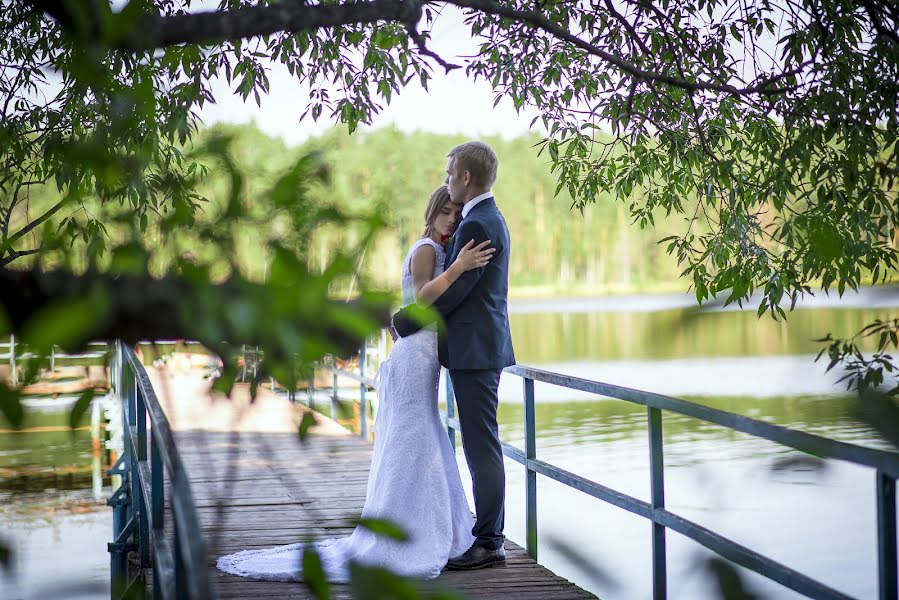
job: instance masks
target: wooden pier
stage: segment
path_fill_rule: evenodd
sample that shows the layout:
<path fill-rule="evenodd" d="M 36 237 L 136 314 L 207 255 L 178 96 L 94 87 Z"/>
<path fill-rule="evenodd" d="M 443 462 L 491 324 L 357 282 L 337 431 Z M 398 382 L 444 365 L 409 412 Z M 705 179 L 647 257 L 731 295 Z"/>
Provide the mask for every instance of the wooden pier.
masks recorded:
<path fill-rule="evenodd" d="M 260 388 L 256 401 L 250 404 L 245 392 L 232 401 L 211 399 L 206 389 L 208 384 L 194 373 L 177 374 L 150 371 L 161 404 L 169 418 L 189 478 L 200 522 L 208 544 L 208 567 L 215 592 L 219 598 L 313 598 L 311 591 L 304 584 L 255 581 L 223 573 L 214 568 L 218 556 L 244 549 L 257 548 L 350 535 L 352 528 L 349 520 L 359 516 L 364 502 L 372 446 L 323 416 L 317 415 L 318 424 L 302 444 L 296 431 L 305 409 Z M 476 571 L 445 572 L 434 582 L 421 582 L 422 589 L 451 588 L 470 598 L 574 599 L 595 597 L 530 559 L 522 548 L 507 540 L 508 565 Z M 333 598 L 352 598 L 350 585 L 332 587 Z M 165 523 L 172 524 L 168 494 Z"/>
<path fill-rule="evenodd" d="M 207 383 L 195 373 L 148 372 L 133 350 L 119 341 L 110 369 L 122 410 L 123 453 L 109 471 L 121 482 L 108 501 L 113 510 L 113 542 L 108 544 L 115 597 L 128 597 L 148 580 L 156 597 L 168 599 L 224 597 L 313 597 L 303 584 L 256 582 L 219 573 L 214 566 L 218 556 L 246 548 L 272 546 L 349 534 L 349 521 L 361 513 L 372 447 L 365 440 L 364 411 L 360 413 L 360 439 L 321 415 L 307 442 L 301 444 L 296 433 L 308 410 L 262 389 L 255 402 L 249 402 L 245 389 L 229 400 L 210 399 Z M 475 598 L 583 598 L 592 596 L 537 564 L 536 478 L 538 474 L 644 518 L 652 524 L 652 597 L 667 598 L 666 533 L 670 528 L 733 562 L 810 598 L 845 600 L 846 594 L 665 508 L 662 411 L 683 415 L 777 443 L 822 458 L 843 461 L 870 469 L 875 475 L 879 598 L 898 600 L 896 480 L 899 476 L 899 453 L 846 443 L 675 398 L 516 364 L 504 371 L 523 380 L 525 449 L 502 442 L 503 454 L 526 468 L 526 551 L 508 542 L 509 565 L 481 571 L 445 573 L 435 581 L 414 583 L 425 592 L 441 587 Z M 539 459 L 536 447 L 535 386 L 538 382 L 645 405 L 649 438 L 650 502 L 622 493 Z M 364 376 L 365 354 L 362 350 L 358 375 L 333 369 L 334 376 L 359 380 L 360 401 L 373 383 Z M 373 597 L 370 590 L 338 586 L 332 598 Z M 445 421 L 450 432 L 460 429 L 449 402 Z"/>

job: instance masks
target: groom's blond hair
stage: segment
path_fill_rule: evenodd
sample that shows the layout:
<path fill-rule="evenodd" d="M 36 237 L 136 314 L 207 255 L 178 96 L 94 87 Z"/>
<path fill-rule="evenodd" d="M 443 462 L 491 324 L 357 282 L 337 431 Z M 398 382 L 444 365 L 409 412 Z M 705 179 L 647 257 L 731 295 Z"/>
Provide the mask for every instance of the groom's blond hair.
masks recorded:
<path fill-rule="evenodd" d="M 496 181 L 498 165 L 498 161 L 494 152 L 487 144 L 477 141 L 472 141 L 460 145 L 454 148 L 449 152 L 448 157 L 453 159 L 455 175 L 460 176 L 467 170 L 471 175 L 472 181 L 477 187 L 491 188 Z"/>

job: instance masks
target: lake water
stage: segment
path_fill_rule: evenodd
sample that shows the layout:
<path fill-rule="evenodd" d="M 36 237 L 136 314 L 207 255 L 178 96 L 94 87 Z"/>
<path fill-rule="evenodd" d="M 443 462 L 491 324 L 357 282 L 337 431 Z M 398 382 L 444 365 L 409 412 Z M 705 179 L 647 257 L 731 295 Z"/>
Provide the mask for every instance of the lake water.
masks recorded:
<path fill-rule="evenodd" d="M 840 374 L 825 374 L 825 365 L 813 361 L 822 344 L 813 341 L 829 332 L 837 336 L 850 336 L 871 320 L 890 316 L 890 306 L 899 305 L 895 290 L 873 290 L 843 302 L 818 300 L 789 315 L 789 323 L 757 318 L 754 310 L 696 309 L 680 296 L 619 298 L 589 307 L 576 300 L 555 303 L 565 312 L 529 312 L 547 308 L 539 301 L 512 312 L 513 336 L 518 362 L 572 375 L 673 395 L 725 410 L 845 441 L 887 449 L 892 447 L 855 416 L 856 401 L 833 384 Z M 831 460 L 818 465 L 788 459 L 805 456 L 777 444 L 669 413 L 663 417 L 666 504 L 668 509 L 857 598 L 877 597 L 876 519 L 874 471 Z M 538 475 L 538 546 L 540 562 L 606 600 L 651 598 L 651 528 L 648 521 Z M 646 409 L 627 402 L 536 384 L 537 457 L 543 461 L 649 502 L 649 454 Z M 707 566 L 711 553 L 691 540 L 669 531 L 667 535 L 669 598 L 719 598 Z M 502 376 L 500 418 L 502 439 L 520 448 L 524 445 L 521 378 Z M 524 467 L 507 458 L 507 537 L 524 544 Z M 801 596 L 740 568 L 745 584 L 761 597 L 781 599 Z M 584 560 L 571 560 L 572 550 Z M 467 469 L 459 452 L 460 469 Z"/>
<path fill-rule="evenodd" d="M 672 295 L 589 300 L 519 301 L 512 305 L 513 338 L 519 363 L 691 399 L 725 410 L 856 443 L 888 448 L 875 432 L 854 417 L 854 404 L 812 360 L 821 346 L 811 340 L 827 333 L 848 336 L 873 319 L 889 317 L 899 304 L 897 291 L 882 288 L 840 301 L 816 301 L 791 314 L 788 323 L 756 318 L 754 311 L 696 309 L 688 296 Z M 777 445 L 686 418 L 666 414 L 664 421 L 667 508 L 858 598 L 876 598 L 876 546 L 873 472 L 829 460 L 822 468 L 783 460 L 798 455 Z M 89 430 L 16 434 L 0 427 L 0 536 L 16 548 L 17 578 L 0 570 L 0 598 L 107 597 L 111 514 L 104 502 L 112 490 L 100 471 Z M 539 561 L 606 600 L 650 598 L 650 526 L 643 519 L 538 476 Z M 648 450 L 645 408 L 537 384 L 538 458 L 646 501 L 649 497 Z M 717 598 L 704 566 L 709 553 L 691 541 L 668 532 L 669 598 Z M 502 439 L 523 448 L 523 419 L 520 378 L 502 377 L 500 417 Z M 507 459 L 507 537 L 524 544 L 524 468 Z M 791 598 L 795 595 L 742 570 L 747 584 L 763 598 Z M 30 426 L 56 427 L 67 423 L 66 412 L 30 411 Z M 571 560 L 570 550 L 585 560 Z"/>
<path fill-rule="evenodd" d="M 65 598 L 70 599 L 109 598 L 109 557 L 105 544 L 112 540 L 111 512 L 104 502 L 111 492 L 109 480 L 104 474 L 106 453 L 95 443 L 91 428 L 92 411 L 88 410 L 76 431 L 69 430 L 68 403 L 30 402 L 25 425 L 27 432 L 11 431 L 5 423 L 0 424 L 0 537 L 6 546 L 13 547 L 12 571 L 0 570 L 0 598 L 11 600 L 23 598 Z"/>

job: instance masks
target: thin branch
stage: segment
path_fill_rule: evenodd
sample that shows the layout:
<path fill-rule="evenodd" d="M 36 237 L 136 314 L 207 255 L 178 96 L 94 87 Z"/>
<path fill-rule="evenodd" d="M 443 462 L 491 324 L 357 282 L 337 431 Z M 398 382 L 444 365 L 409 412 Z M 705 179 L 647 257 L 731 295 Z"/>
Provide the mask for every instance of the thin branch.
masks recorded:
<path fill-rule="evenodd" d="M 557 25 L 542 15 L 531 11 L 523 11 L 498 4 L 490 0 L 448 0 L 448 3 L 527 23 L 559 39 L 566 41 L 590 54 L 598 57 L 637 79 L 667 84 L 690 91 L 707 90 L 727 93 L 738 96 L 757 94 L 780 94 L 783 90 L 770 87 L 779 77 L 769 78 L 757 85 L 740 88 L 727 84 L 721 84 L 700 80 L 692 81 L 660 73 L 645 70 L 611 53 L 589 43 L 579 38 L 565 29 Z"/>
<path fill-rule="evenodd" d="M 20 251 L 10 250 L 8 255 L 0 260 L 0 267 L 4 267 L 9 264 L 14 260 L 21 257 L 29 255 L 35 254 L 41 251 L 41 248 L 33 248 L 35 249 L 24 250 Z"/>
<path fill-rule="evenodd" d="M 407 26 L 407 30 L 411 38 L 416 44 L 420 53 L 433 59 L 445 69 L 445 74 L 453 70 L 461 67 L 451 63 L 447 63 L 444 59 L 429 49 L 426 45 L 424 36 L 417 30 L 417 21 L 410 21 Z"/>
<path fill-rule="evenodd" d="M 19 201 L 19 194 L 22 187 L 27 186 L 46 183 L 50 178 L 49 176 L 41 180 L 30 180 L 20 181 L 17 185 L 14 191 L 12 201 L 10 205 L 3 224 L 2 237 L 2 241 L 5 242 L 8 237 L 8 230 L 11 219 L 12 212 Z"/>
<path fill-rule="evenodd" d="M 142 16 L 127 36 L 117 44 L 121 50 L 142 51 L 187 43 L 208 44 L 226 40 L 271 35 L 282 31 L 295 32 L 350 25 L 372 24 L 380 21 L 409 23 L 419 15 L 423 2 L 396 0 L 357 0 L 341 4 L 313 5 L 285 2 L 241 7 L 237 9 L 163 16 L 158 14 Z M 599 58 L 638 79 L 668 84 L 688 91 L 709 90 L 741 96 L 757 94 L 774 95 L 784 91 L 772 86 L 780 77 L 771 77 L 755 85 L 739 88 L 729 84 L 700 80 L 693 81 L 643 69 L 621 57 L 587 42 L 537 12 L 520 10 L 489 0 L 442 0 L 426 2 L 430 4 L 448 4 L 526 23 Z M 31 0 L 31 4 L 47 12 L 63 26 L 74 27 L 66 3 L 60 0 Z M 81 35 L 92 35 L 99 40 L 101 33 L 80 31 Z M 426 49 L 425 54 L 434 58 Z"/>
<path fill-rule="evenodd" d="M 14 234 L 6 240 L 0 246 L 0 254 L 10 248 L 13 244 L 35 228 L 51 217 L 63 207 L 72 197 L 66 196 L 56 204 L 43 214 Z"/>
<path fill-rule="evenodd" d="M 632 25 L 627 19 L 616 10 L 611 0 L 605 0 L 606 9 L 615 19 L 621 23 L 628 33 L 630 38 L 634 41 L 647 56 L 651 56 L 652 52 L 646 45 Z"/>

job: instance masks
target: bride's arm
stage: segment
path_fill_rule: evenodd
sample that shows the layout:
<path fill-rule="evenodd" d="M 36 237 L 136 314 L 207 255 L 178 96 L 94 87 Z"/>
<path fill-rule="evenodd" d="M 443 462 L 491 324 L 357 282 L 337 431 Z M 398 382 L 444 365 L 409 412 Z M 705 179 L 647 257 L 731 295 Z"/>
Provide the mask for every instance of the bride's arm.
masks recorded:
<path fill-rule="evenodd" d="M 451 283 L 457 279 L 460 273 L 458 269 L 452 267 L 436 278 L 432 279 L 436 262 L 436 252 L 434 247 L 429 244 L 425 244 L 415 251 L 410 263 L 413 289 L 416 300 L 421 304 L 429 304 L 442 294 Z"/>
<path fill-rule="evenodd" d="M 490 243 L 489 240 L 475 246 L 471 241 L 462 249 L 454 262 L 438 277 L 431 279 L 433 274 L 436 261 L 436 252 L 431 245 L 424 245 L 416 251 L 412 258 L 411 265 L 414 292 L 417 301 L 422 304 L 429 305 L 440 296 L 466 271 L 485 266 L 496 249 L 485 247 Z"/>

